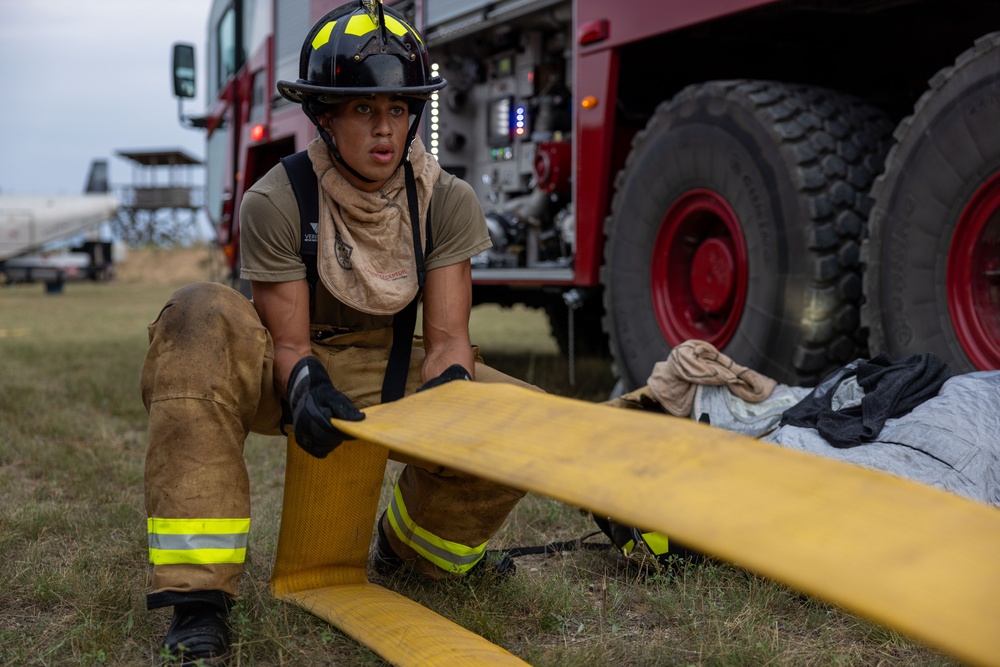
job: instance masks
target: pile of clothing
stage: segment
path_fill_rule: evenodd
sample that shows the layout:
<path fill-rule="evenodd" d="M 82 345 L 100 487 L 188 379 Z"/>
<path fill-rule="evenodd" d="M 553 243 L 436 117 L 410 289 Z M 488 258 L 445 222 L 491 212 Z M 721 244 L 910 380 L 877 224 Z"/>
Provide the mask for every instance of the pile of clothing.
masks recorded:
<path fill-rule="evenodd" d="M 813 388 L 786 386 L 736 363 L 705 341 L 691 340 L 675 347 L 667 360 L 656 364 L 646 386 L 609 402 L 617 406 L 659 410 L 780 445 L 871 468 L 941 488 L 984 503 L 1000 507 L 1000 371 L 985 371 L 954 375 L 941 359 L 930 353 L 894 360 L 883 355 L 846 364 Z"/>

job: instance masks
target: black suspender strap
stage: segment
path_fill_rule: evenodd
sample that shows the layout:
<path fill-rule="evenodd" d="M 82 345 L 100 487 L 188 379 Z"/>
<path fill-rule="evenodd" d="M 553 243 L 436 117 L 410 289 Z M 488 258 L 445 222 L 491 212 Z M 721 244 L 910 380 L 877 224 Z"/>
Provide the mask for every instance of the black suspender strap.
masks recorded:
<path fill-rule="evenodd" d="M 403 397 L 407 379 L 412 348 L 412 340 L 416 325 L 419 297 L 419 292 L 410 303 L 394 316 L 392 325 L 393 329 L 393 340 L 383 381 L 381 396 L 381 403 L 387 403 Z"/>
<path fill-rule="evenodd" d="M 416 187 L 412 164 L 406 159 L 404 163 L 405 181 L 413 239 L 418 281 L 418 291 L 412 301 L 401 311 L 393 317 L 393 340 L 382 388 L 381 403 L 387 403 L 403 397 L 408 374 L 419 299 L 426 280 L 426 273 L 423 250 L 420 235 L 419 208 Z M 428 231 L 430 227 L 428 214 Z"/>
<path fill-rule="evenodd" d="M 300 254 L 306 267 L 307 279 L 311 293 L 315 290 L 318 280 L 317 256 L 318 252 L 318 217 L 319 213 L 318 198 L 318 183 L 307 151 L 302 151 L 280 159 L 287 172 L 298 205 L 301 231 Z"/>
<path fill-rule="evenodd" d="M 415 179 L 412 165 L 407 159 L 404 163 L 404 172 L 409 212 L 410 216 L 413 242 L 418 281 L 418 295 L 425 286 L 426 274 L 422 244 L 420 234 L 419 205 Z"/>

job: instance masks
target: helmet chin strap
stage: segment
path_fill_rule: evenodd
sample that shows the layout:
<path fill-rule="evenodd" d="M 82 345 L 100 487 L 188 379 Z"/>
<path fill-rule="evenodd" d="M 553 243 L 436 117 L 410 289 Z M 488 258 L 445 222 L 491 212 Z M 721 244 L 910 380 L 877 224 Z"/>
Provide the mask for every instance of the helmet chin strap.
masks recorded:
<path fill-rule="evenodd" d="M 374 183 L 375 181 L 364 176 L 354 169 L 344 160 L 332 138 L 319 121 L 317 117 L 309 107 L 308 103 L 304 102 L 301 108 L 317 129 L 319 134 L 333 157 L 338 162 L 352 175 L 363 182 L 370 183 Z"/>
<path fill-rule="evenodd" d="M 375 183 L 375 180 L 365 177 L 347 163 L 342 156 L 332 138 L 319 121 L 306 102 L 302 106 L 304 112 L 316 127 L 321 138 L 327 146 L 334 159 L 339 163 L 353 176 L 365 183 Z M 414 113 L 414 117 L 410 125 L 404 145 L 401 159 L 397 165 L 397 169 L 403 161 L 408 159 L 410 147 L 417 131 L 424 107 L 424 103 L 421 103 L 419 109 Z"/>

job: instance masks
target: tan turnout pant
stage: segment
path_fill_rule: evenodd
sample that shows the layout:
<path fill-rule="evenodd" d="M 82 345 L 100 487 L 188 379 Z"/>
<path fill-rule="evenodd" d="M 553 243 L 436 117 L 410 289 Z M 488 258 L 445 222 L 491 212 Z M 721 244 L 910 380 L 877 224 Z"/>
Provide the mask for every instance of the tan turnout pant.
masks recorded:
<path fill-rule="evenodd" d="M 217 283 L 195 283 L 175 292 L 149 328 L 149 348 L 141 373 L 142 398 L 149 413 L 149 435 L 145 469 L 145 502 L 148 516 L 160 526 L 175 520 L 177 525 L 230 525 L 227 519 L 250 521 L 249 481 L 243 455 L 244 442 L 250 431 L 274 435 L 280 434 L 281 401 L 273 386 L 273 341 L 248 300 L 234 290 Z M 412 521 L 442 540 L 472 547 L 480 546 L 492 537 L 524 493 L 443 467 L 389 456 L 407 464 L 396 485 Z M 341 334 L 313 344 L 312 353 L 326 366 L 336 387 L 362 408 L 379 403 L 383 377 L 393 333 L 388 329 Z M 241 556 L 170 559 L 169 554 L 171 540 L 189 540 L 183 548 L 220 545 L 197 539 L 220 536 L 224 543 L 231 535 L 214 536 L 194 535 L 161 535 L 154 546 L 151 527 L 152 592 L 218 590 L 235 597 L 243 564 Z M 433 576 L 441 573 L 382 523 L 393 549 L 403 559 L 415 559 L 419 569 Z M 419 387 L 423 350 L 418 344 L 414 346 L 405 393 L 412 393 Z M 475 369 L 476 381 L 525 384 L 478 362 Z M 227 553 L 208 548 L 199 553 Z"/>

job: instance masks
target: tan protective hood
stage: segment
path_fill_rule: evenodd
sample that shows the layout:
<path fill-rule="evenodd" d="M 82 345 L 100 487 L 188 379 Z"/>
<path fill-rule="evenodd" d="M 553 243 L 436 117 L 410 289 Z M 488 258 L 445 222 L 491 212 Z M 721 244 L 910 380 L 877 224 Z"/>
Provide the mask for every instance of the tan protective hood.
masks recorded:
<path fill-rule="evenodd" d="M 328 148 L 322 140 L 316 139 L 308 146 L 308 153 L 320 185 L 318 244 L 318 270 L 321 281 L 334 297 L 353 308 L 372 315 L 389 315 L 399 312 L 415 297 L 418 289 L 415 256 L 403 167 L 399 168 L 381 190 L 371 193 L 360 191 L 348 182 L 335 167 Z M 441 169 L 435 158 L 427 154 L 418 136 L 412 143 L 409 157 L 416 179 L 420 220 L 425 220 L 432 191 L 439 177 Z M 420 224 L 421 244 L 425 244 L 426 226 Z"/>

